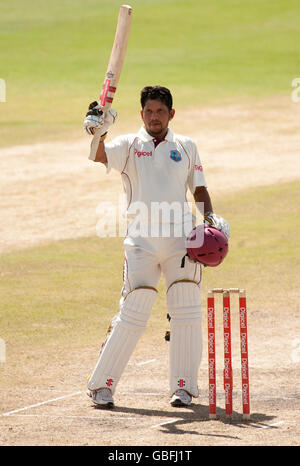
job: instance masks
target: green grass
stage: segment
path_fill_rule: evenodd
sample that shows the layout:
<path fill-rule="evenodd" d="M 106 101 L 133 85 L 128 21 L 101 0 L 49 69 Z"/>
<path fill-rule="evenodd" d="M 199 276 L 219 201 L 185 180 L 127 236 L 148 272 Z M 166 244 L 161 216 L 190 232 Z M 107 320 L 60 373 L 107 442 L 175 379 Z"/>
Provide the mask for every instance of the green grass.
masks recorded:
<path fill-rule="evenodd" d="M 214 286 L 233 287 L 245 287 L 248 291 L 253 306 L 262 306 L 276 312 L 287 310 L 294 311 L 299 310 L 298 300 L 296 298 L 298 291 L 295 282 L 300 272 L 300 251 L 298 239 L 298 233 L 300 229 L 300 181 L 243 191 L 228 198 L 217 199 L 215 203 L 215 210 L 229 220 L 231 227 L 230 249 L 227 257 L 223 264 L 216 270 L 206 269 L 206 280 Z"/>
<path fill-rule="evenodd" d="M 74 337 L 73 343 L 80 341 L 81 336 L 88 337 L 93 325 L 101 327 L 101 319 L 107 317 L 116 312 L 121 286 L 120 278 L 122 274 L 122 257 L 120 241 L 112 239 L 101 241 L 97 238 L 71 241 L 61 241 L 46 247 L 40 247 L 2 256 L 1 275 L 1 326 L 21 344 L 34 340 L 37 346 L 53 341 L 61 342 L 68 341 Z M 108 252 L 111 245 L 112 251 Z M 88 329 L 90 323 L 92 327 Z"/>
<path fill-rule="evenodd" d="M 134 9 L 131 35 L 127 54 L 115 103 L 122 119 L 127 118 L 139 109 L 138 96 L 143 85 L 160 83 L 171 88 L 174 94 L 176 108 L 210 102 L 216 102 L 247 98 L 259 98 L 292 93 L 291 80 L 299 74 L 300 59 L 297 51 L 298 27 L 300 16 L 299 2 L 295 0 L 243 0 L 213 0 L 208 3 L 195 0 L 131 0 Z M 82 135 L 82 118 L 90 101 L 97 98 L 107 64 L 112 45 L 120 2 L 113 0 L 26 0 L 13 0 L 9 2 L 0 0 L 0 78 L 5 79 L 7 87 L 6 103 L 0 103 L 0 146 L 46 140 L 77 137 Z"/>
<path fill-rule="evenodd" d="M 52 244 L 1 255 L 0 306 L 0 336 L 7 342 L 7 353 L 14 359 L 25 348 L 28 353 L 55 347 L 82 350 L 101 341 L 112 318 L 117 312 L 122 284 L 123 250 L 122 238 L 88 238 L 56 242 Z M 285 312 L 288 318 L 299 311 L 299 291 L 295 288 L 296 278 L 300 273 L 298 232 L 300 228 L 299 202 L 300 182 L 248 190 L 238 194 L 215 199 L 215 211 L 227 218 L 231 226 L 230 252 L 224 262 L 218 268 L 205 268 L 203 278 L 203 306 L 207 289 L 213 287 L 234 287 L 247 288 L 250 314 L 253 309 L 270 313 Z M 159 284 L 159 296 L 154 306 L 145 337 L 162 338 L 167 327 L 164 285 L 162 279 Z"/>

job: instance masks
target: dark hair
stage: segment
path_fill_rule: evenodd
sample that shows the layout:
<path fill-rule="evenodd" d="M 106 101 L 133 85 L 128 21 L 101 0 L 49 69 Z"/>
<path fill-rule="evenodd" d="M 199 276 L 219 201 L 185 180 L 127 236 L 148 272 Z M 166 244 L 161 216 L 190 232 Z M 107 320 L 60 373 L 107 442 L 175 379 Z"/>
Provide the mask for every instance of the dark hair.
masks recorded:
<path fill-rule="evenodd" d="M 159 100 L 167 106 L 169 110 L 171 110 L 173 106 L 173 101 L 172 96 L 170 90 L 165 87 L 159 86 L 147 86 L 142 89 L 141 94 L 141 98 L 140 100 L 142 108 L 144 108 L 147 100 L 149 99 L 154 100 Z"/>

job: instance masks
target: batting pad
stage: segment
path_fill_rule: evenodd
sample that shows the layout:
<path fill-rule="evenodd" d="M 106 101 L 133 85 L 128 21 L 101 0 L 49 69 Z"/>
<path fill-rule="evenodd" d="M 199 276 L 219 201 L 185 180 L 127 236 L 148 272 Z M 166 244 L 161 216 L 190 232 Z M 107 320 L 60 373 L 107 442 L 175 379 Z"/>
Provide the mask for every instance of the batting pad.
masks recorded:
<path fill-rule="evenodd" d="M 201 291 L 199 285 L 194 282 L 183 281 L 172 284 L 167 293 L 167 302 L 168 312 L 170 316 L 170 392 L 171 396 L 177 389 L 183 389 L 196 398 L 199 394 L 197 383 L 198 371 L 201 359 L 202 347 L 201 310 Z"/>
<path fill-rule="evenodd" d="M 155 300 L 157 295 L 157 291 L 151 288 L 141 287 L 132 291 L 124 298 L 120 299 L 120 309 L 119 313 L 114 320 L 112 330 L 101 352 L 97 363 L 91 376 L 88 381 L 88 388 L 91 390 L 96 390 L 103 387 L 109 387 L 114 394 L 117 384 L 141 335 L 145 329 Z"/>

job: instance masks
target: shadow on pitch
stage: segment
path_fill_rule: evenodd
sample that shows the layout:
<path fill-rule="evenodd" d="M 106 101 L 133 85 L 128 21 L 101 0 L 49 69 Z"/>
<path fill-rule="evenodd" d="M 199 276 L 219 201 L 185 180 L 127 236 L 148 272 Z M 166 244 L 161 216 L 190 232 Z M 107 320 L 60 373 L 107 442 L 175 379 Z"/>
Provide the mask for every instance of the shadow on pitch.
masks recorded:
<path fill-rule="evenodd" d="M 152 417 L 156 416 L 161 421 L 154 427 L 163 433 L 170 434 L 184 435 L 185 434 L 210 436 L 215 437 L 234 438 L 238 438 L 237 436 L 217 434 L 201 433 L 197 430 L 193 430 L 191 424 L 197 422 L 198 426 L 200 422 L 213 422 L 217 423 L 220 422 L 224 424 L 242 428 L 250 428 L 248 427 L 260 428 L 274 419 L 275 416 L 258 413 L 253 413 L 250 420 L 243 420 L 241 413 L 235 412 L 230 420 L 226 417 L 225 410 L 219 408 L 217 411 L 217 420 L 210 421 L 208 415 L 208 406 L 192 404 L 190 406 L 181 408 L 176 408 L 169 410 L 161 410 L 140 408 L 116 406 L 111 411 L 117 413 L 129 414 L 141 417 L 141 416 Z M 97 410 L 102 409 L 98 407 L 93 408 Z"/>

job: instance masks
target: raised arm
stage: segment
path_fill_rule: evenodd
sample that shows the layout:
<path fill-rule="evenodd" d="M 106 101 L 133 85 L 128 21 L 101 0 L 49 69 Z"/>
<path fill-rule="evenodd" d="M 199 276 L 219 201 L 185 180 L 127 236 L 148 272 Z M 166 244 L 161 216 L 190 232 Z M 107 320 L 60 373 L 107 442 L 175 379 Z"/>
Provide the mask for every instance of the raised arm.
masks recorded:
<path fill-rule="evenodd" d="M 90 105 L 84 121 L 84 127 L 88 134 L 93 135 L 90 152 L 89 159 L 96 162 L 107 163 L 107 159 L 105 151 L 104 141 L 106 137 L 109 127 L 116 121 L 117 113 L 114 109 L 110 109 L 103 113 L 103 108 L 99 105 L 97 101 L 93 101 Z"/>

